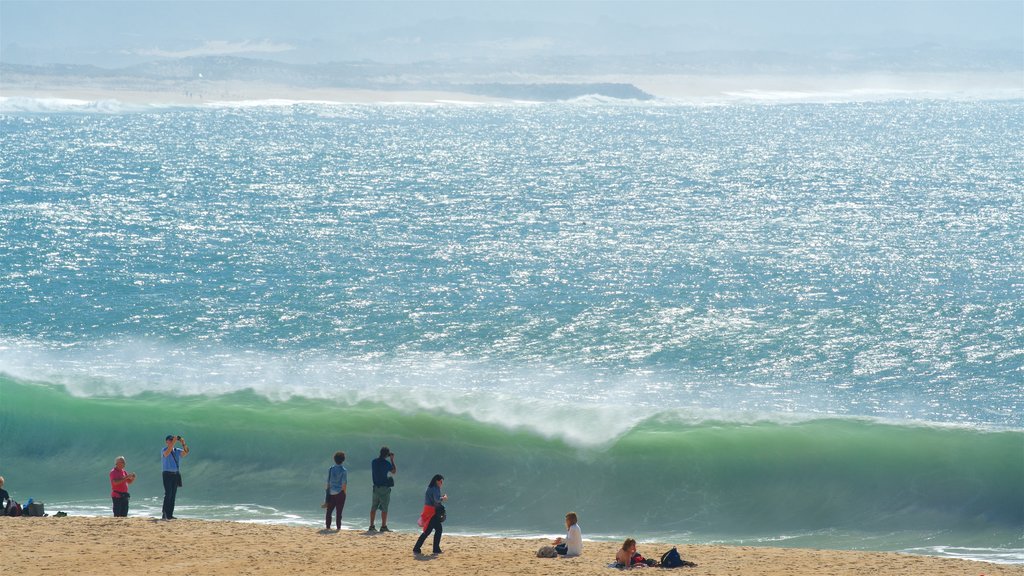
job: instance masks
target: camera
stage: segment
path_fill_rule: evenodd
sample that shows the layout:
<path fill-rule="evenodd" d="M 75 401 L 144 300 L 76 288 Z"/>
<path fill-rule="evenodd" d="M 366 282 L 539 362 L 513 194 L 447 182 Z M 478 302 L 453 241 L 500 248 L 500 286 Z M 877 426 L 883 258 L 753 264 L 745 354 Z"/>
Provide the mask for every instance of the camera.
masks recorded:
<path fill-rule="evenodd" d="M 176 436 L 176 440 L 178 441 L 182 441 L 182 437 L 179 435 L 180 436 Z"/>

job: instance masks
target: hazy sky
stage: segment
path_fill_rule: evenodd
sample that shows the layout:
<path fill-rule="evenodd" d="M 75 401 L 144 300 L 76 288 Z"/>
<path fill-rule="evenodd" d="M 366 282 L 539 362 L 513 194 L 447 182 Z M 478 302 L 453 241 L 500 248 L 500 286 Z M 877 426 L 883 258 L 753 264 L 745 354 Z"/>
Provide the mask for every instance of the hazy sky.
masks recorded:
<path fill-rule="evenodd" d="M 811 53 L 822 50 L 860 52 L 933 44 L 958 49 L 1013 51 L 1024 50 L 1024 1 L 797 1 L 752 0 L 725 2 L 524 2 L 502 1 L 447 2 L 425 1 L 390 2 L 294 1 L 88 1 L 0 0 L 0 61 L 15 63 L 73 63 L 115 67 L 163 58 L 223 54 L 304 63 L 362 60 L 408 62 L 424 59 L 521 58 L 544 56 L 658 55 L 701 50 L 766 50 Z"/>

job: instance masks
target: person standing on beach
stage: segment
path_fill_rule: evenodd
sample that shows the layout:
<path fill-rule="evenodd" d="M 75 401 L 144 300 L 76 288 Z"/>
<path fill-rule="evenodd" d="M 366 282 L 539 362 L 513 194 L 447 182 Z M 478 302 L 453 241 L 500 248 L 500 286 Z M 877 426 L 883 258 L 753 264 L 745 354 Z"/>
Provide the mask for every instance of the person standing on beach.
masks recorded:
<path fill-rule="evenodd" d="M 113 517 L 127 517 L 128 513 L 130 496 L 128 486 L 136 480 L 136 474 L 125 471 L 126 462 L 124 456 L 120 456 L 115 459 L 115 465 L 109 474 L 112 491 L 111 495 L 113 506 Z"/>
<path fill-rule="evenodd" d="M 335 463 L 329 470 L 326 486 L 327 496 L 326 521 L 326 529 L 330 530 L 332 514 L 336 509 L 336 529 L 340 531 L 343 509 L 345 504 L 347 489 L 347 471 L 342 464 L 346 457 L 345 452 L 339 451 L 335 453 L 333 458 Z"/>
<path fill-rule="evenodd" d="M 553 543 L 557 552 L 560 556 L 571 557 L 581 556 L 583 543 L 581 530 L 578 524 L 578 515 L 574 512 L 568 512 L 565 517 L 567 532 L 566 538 L 557 538 Z"/>
<path fill-rule="evenodd" d="M 372 502 L 371 506 L 369 532 L 376 532 L 375 521 L 377 509 L 381 510 L 381 520 L 382 524 L 380 532 L 390 532 L 387 525 L 388 511 L 391 490 L 394 484 L 393 474 L 397 472 L 394 453 L 386 446 L 380 449 L 380 456 L 371 462 L 373 487 L 372 492 Z"/>
<path fill-rule="evenodd" d="M 167 520 L 177 519 L 173 516 L 177 489 L 181 485 L 180 460 L 189 454 L 189 449 L 181 436 L 167 435 L 165 439 L 166 446 L 162 452 L 162 477 L 164 488 L 164 497 L 162 511 L 162 519 Z M 180 443 L 180 448 L 175 446 L 175 442 Z"/>
<path fill-rule="evenodd" d="M 444 477 L 439 474 L 435 474 L 429 484 L 425 493 L 425 505 L 419 523 L 423 527 L 423 531 L 417 540 L 413 552 L 418 555 L 422 553 L 422 545 L 431 532 L 434 531 L 432 554 L 441 554 L 440 543 L 442 535 L 442 524 L 445 514 L 443 502 L 447 500 L 447 495 L 441 492 Z"/>

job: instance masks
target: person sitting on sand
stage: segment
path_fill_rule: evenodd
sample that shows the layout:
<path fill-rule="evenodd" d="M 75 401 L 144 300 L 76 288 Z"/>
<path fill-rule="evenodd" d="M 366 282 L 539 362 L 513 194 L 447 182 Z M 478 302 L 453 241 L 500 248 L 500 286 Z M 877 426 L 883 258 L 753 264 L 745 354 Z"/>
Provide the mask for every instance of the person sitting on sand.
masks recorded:
<path fill-rule="evenodd" d="M 5 479 L 0 475 L 0 515 L 8 515 L 8 509 L 11 503 L 11 500 L 8 492 L 4 488 Z"/>
<path fill-rule="evenodd" d="M 565 557 L 575 557 L 581 555 L 583 543 L 581 530 L 578 524 L 578 515 L 574 512 L 568 512 L 565 517 L 565 521 L 567 529 L 567 534 L 565 538 L 556 538 L 553 543 L 558 554 Z"/>
<path fill-rule="evenodd" d="M 623 543 L 622 547 L 616 552 L 615 565 L 620 568 L 645 567 L 648 565 L 644 557 L 637 552 L 637 547 L 636 540 L 632 538 L 627 538 Z"/>

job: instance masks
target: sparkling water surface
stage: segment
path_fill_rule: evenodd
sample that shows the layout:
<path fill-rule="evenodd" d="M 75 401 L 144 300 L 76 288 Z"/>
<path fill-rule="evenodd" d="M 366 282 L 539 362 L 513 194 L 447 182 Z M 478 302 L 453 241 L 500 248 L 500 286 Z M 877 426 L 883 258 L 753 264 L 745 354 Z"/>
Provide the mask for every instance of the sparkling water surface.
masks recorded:
<path fill-rule="evenodd" d="M 147 390 L 173 365 L 179 386 L 265 389 L 317 396 L 337 373 L 403 388 L 421 378 L 456 393 L 550 391 L 568 401 L 626 397 L 643 405 L 762 414 L 825 414 L 1024 428 L 1024 152 L 1024 106 L 1019 102 L 916 102 L 717 107 L 589 104 L 525 105 L 313 105 L 176 109 L 148 113 L 12 115 L 0 117 L 0 306 L 7 365 L 30 361 L 98 381 L 132 382 Z"/>

